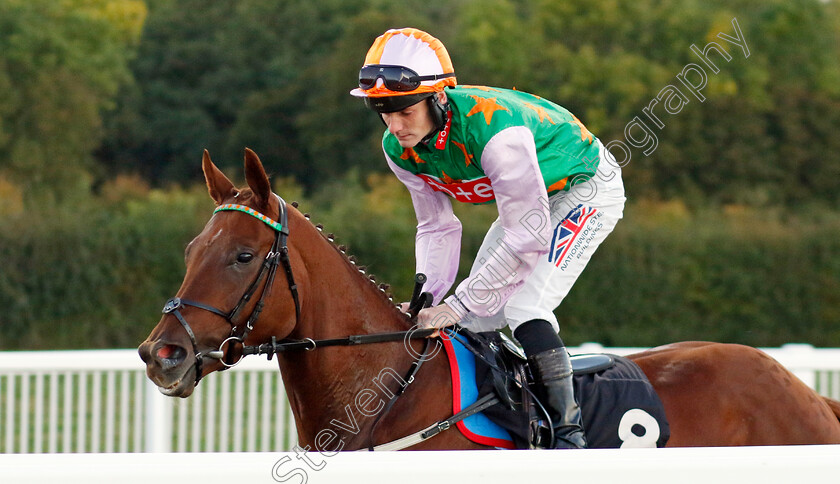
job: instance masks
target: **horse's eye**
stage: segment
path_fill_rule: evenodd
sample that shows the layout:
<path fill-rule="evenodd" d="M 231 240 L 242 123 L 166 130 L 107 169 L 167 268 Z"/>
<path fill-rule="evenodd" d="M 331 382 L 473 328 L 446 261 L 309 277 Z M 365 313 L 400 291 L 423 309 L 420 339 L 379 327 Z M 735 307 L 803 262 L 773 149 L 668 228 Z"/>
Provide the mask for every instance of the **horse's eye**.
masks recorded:
<path fill-rule="evenodd" d="M 253 260 L 254 256 L 253 254 L 246 252 L 242 252 L 244 253 L 240 253 L 237 257 L 237 262 L 240 263 L 245 264 L 250 262 Z"/>

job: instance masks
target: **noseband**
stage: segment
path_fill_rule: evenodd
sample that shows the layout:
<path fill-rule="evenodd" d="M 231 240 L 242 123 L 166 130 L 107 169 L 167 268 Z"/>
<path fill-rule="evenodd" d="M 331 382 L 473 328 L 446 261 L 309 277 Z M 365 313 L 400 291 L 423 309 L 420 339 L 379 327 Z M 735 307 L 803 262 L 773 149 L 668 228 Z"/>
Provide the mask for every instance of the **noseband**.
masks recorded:
<path fill-rule="evenodd" d="M 288 217 L 285 200 L 275 194 L 279 202 L 279 221 L 274 220 L 251 208 L 237 204 L 225 204 L 216 208 L 213 214 L 223 211 L 239 211 L 255 217 L 275 231 L 275 238 L 271 248 L 265 258 L 259 272 L 233 309 L 227 312 L 210 305 L 182 298 L 175 297 L 167 301 L 162 312 L 174 315 L 184 328 L 189 336 L 195 356 L 195 384 L 197 385 L 203 375 L 202 369 L 204 357 L 219 359 L 226 368 L 234 366 L 236 362 L 226 360 L 223 348 L 228 342 L 238 342 L 243 344 L 259 317 L 266 299 L 270 292 L 279 263 L 283 264 L 294 303 L 296 323 L 300 320 L 300 303 L 288 253 L 287 239 L 289 234 L 288 225 Z M 181 313 L 180 309 L 187 306 L 202 309 L 222 317 L 231 325 L 230 335 L 220 345 L 218 349 L 202 353 L 198 351 L 198 346 L 194 331 Z M 241 312 L 255 294 L 263 279 L 267 280 L 261 296 L 244 325 L 240 327 L 237 322 Z"/>

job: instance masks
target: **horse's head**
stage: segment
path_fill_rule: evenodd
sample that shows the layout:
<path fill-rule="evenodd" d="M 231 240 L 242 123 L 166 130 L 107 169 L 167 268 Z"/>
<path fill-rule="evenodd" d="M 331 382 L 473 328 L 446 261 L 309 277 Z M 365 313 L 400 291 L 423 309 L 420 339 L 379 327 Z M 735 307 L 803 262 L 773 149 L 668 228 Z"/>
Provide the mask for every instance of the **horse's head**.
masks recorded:
<path fill-rule="evenodd" d="M 145 342 L 140 345 L 139 352 L 147 367 L 147 375 L 165 395 L 186 397 L 190 395 L 201 377 L 237 360 L 246 341 L 260 341 L 270 334 L 280 338 L 287 336 L 295 327 L 297 301 L 293 297 L 284 266 L 290 262 L 277 254 L 286 250 L 287 223 L 285 202 L 272 193 L 267 175 L 257 155 L 246 148 L 245 171 L 248 188 L 238 189 L 214 164 L 205 150 L 202 165 L 210 195 L 218 207 L 202 231 L 187 247 L 185 252 L 186 274 L 177 296 L 167 303 L 162 317 Z M 254 326 L 255 318 L 271 321 L 270 328 L 268 323 Z M 278 297 L 264 297 L 272 289 Z"/>

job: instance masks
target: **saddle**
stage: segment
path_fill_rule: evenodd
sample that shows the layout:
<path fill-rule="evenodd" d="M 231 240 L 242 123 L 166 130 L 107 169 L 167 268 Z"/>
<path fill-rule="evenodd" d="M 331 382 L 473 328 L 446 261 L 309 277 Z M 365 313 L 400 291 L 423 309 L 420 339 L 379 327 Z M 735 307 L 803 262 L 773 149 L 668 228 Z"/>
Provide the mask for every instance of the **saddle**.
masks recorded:
<path fill-rule="evenodd" d="M 643 372 L 634 362 L 620 356 L 604 354 L 585 354 L 571 357 L 573 367 L 575 393 L 582 412 L 584 430 L 590 447 L 607 448 L 630 447 L 660 447 L 666 444 L 670 434 L 662 404 Z M 446 332 L 453 342 L 462 345 L 474 356 L 475 378 L 479 400 L 490 394 L 494 394 L 499 402 L 482 411 L 487 418 L 508 432 L 516 448 L 551 448 L 551 431 L 545 417 L 545 411 L 532 389 L 534 379 L 523 351 L 517 344 L 503 333 L 497 331 L 477 333 L 456 326 L 453 331 Z M 472 402 L 461 402 L 465 406 Z"/>

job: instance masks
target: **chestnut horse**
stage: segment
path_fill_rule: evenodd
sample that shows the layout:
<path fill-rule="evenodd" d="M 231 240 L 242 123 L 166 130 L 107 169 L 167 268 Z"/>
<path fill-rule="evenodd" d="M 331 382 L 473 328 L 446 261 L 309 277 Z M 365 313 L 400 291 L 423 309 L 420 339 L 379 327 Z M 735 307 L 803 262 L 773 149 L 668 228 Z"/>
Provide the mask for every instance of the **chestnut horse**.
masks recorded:
<path fill-rule="evenodd" d="M 209 192 L 219 208 L 186 250 L 186 275 L 176 297 L 168 303 L 162 318 L 139 349 L 149 377 L 165 395 L 189 397 L 201 377 L 241 357 L 244 347 L 291 339 L 309 349 L 314 341 L 410 330 L 411 323 L 390 298 L 307 218 L 271 191 L 269 180 L 257 155 L 246 149 L 245 172 L 248 188 L 237 189 L 212 162 L 205 150 L 202 164 Z M 840 403 L 820 396 L 766 354 L 749 346 L 683 341 L 629 356 L 645 373 L 663 402 L 672 433 L 667 446 L 712 446 L 840 443 Z M 296 423 L 300 445 L 325 450 L 363 449 L 407 436 L 452 416 L 452 397 L 449 364 L 445 357 L 428 357 L 413 382 L 387 412 L 382 411 L 394 388 L 395 375 L 405 375 L 422 352 L 426 338 L 361 345 L 336 346 L 278 353 L 277 358 Z M 448 431 L 410 447 L 415 450 L 488 448 L 467 440 L 459 431 Z"/>

